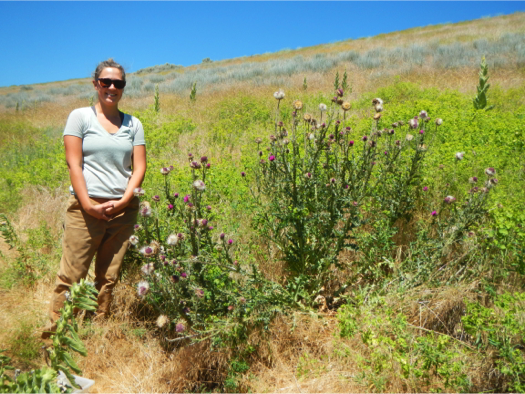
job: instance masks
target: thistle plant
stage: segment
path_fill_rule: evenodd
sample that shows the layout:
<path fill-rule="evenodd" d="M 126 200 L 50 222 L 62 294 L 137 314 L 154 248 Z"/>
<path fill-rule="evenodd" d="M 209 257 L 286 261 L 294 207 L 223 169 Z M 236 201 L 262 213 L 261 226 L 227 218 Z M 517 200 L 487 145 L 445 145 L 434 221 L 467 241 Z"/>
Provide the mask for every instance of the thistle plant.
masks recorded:
<path fill-rule="evenodd" d="M 151 196 L 142 190 L 135 193 L 144 196 L 140 211 L 141 222 L 135 226 L 136 231 L 130 240 L 133 247 L 131 251 L 135 259 L 143 264 L 141 269 L 143 277 L 137 286 L 137 293 L 159 313 L 157 321 L 158 328 L 175 336 L 168 341 L 190 340 L 195 342 L 211 338 L 228 338 L 246 335 L 250 327 L 258 325 L 268 326 L 275 313 L 286 310 L 287 292 L 278 285 L 264 279 L 255 266 L 245 266 L 236 260 L 236 237 L 217 231 L 215 208 L 209 198 L 209 172 L 211 164 L 206 156 L 198 158 L 188 154 L 188 169 L 191 174 L 190 187 L 184 191 L 174 192 L 171 187 L 169 166 L 159 170 L 164 177 L 163 191 Z"/>
<path fill-rule="evenodd" d="M 308 87 L 307 82 L 307 80 L 305 76 L 303 82 L 302 88 L 303 86 L 303 90 L 305 90 L 306 91 Z"/>
<path fill-rule="evenodd" d="M 286 263 L 295 283 L 301 283 L 304 302 L 309 303 L 329 278 L 332 264 L 340 267 L 338 256 L 345 249 L 357 250 L 360 246 L 355 243 L 355 232 L 375 215 L 385 216 L 391 225 L 408 214 L 415 207 L 416 191 L 420 182 L 421 165 L 438 127 L 429 127 L 429 118 L 424 110 L 409 122 L 399 121 L 392 128 L 382 126 L 383 100 L 375 99 L 372 104 L 373 110 L 370 129 L 356 132 L 345 118 L 351 104 L 344 99 L 344 91 L 339 88 L 330 108 L 323 104 L 319 105 L 321 114 L 326 113 L 326 121 L 316 121 L 311 115 L 296 110 L 289 126 L 279 122 L 276 134 L 270 137 L 267 158 L 261 158 L 251 172 L 256 185 L 252 190 L 253 196 L 260 206 L 253 226 L 280 251 L 280 256 Z M 257 152 L 264 151 L 258 142 Z M 333 86 L 338 85 L 338 76 Z"/>

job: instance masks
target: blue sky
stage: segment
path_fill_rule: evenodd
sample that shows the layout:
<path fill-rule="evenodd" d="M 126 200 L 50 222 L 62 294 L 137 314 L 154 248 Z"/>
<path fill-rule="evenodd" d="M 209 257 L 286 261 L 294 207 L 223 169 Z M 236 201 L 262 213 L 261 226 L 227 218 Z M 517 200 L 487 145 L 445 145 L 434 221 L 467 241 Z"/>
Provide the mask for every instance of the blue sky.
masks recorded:
<path fill-rule="evenodd" d="M 423 2 L 412 1 L 404 2 L 173 2 L 0 2 L 0 59 L 0 86 L 17 85 L 89 77 L 98 62 L 111 57 L 123 64 L 128 72 L 159 64 L 170 63 L 186 66 L 199 63 L 206 57 L 217 60 L 276 51 L 286 48 L 292 49 L 354 38 L 370 36 L 419 26 L 476 19 L 485 16 L 525 11 L 525 2 Z"/>

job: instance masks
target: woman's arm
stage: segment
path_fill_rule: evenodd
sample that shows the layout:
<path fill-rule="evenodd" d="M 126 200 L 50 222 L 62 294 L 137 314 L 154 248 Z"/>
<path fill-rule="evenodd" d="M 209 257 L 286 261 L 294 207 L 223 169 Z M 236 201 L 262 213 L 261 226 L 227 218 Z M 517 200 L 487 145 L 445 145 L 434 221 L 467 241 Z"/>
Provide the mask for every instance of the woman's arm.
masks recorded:
<path fill-rule="evenodd" d="M 91 202 L 88 195 L 86 183 L 82 170 L 83 163 L 82 144 L 82 139 L 76 136 L 69 135 L 65 135 L 64 140 L 66 159 L 69 171 L 71 183 L 74 191 L 84 211 L 90 215 L 98 219 L 109 220 L 109 218 L 106 214 L 106 209 L 112 207 L 113 203 L 111 201 L 102 204 L 94 205 Z"/>
<path fill-rule="evenodd" d="M 108 201 L 114 205 L 109 207 L 105 211 L 106 215 L 112 215 L 126 207 L 134 196 L 134 189 L 140 187 L 145 175 L 147 165 L 145 145 L 137 145 L 133 147 L 132 161 L 133 163 L 133 172 L 131 177 L 128 182 L 126 190 L 122 198 L 119 200 Z"/>

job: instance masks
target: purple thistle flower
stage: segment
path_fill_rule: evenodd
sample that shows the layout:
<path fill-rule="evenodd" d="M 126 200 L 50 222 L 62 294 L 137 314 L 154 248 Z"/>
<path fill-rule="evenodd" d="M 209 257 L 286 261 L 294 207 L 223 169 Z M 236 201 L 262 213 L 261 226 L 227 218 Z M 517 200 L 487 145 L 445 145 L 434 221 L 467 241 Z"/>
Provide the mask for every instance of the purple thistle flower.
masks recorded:
<path fill-rule="evenodd" d="M 384 155 L 387 156 L 388 155 L 388 151 L 384 151 Z"/>
<path fill-rule="evenodd" d="M 420 130 L 419 132 L 420 134 L 424 134 L 424 130 Z"/>
<path fill-rule="evenodd" d="M 451 196 L 447 196 L 446 198 L 445 196 L 444 202 L 445 202 L 449 204 L 453 203 L 456 200 L 455 197 Z"/>
<path fill-rule="evenodd" d="M 191 168 L 195 169 L 199 169 L 201 168 L 201 164 L 195 161 L 192 161 L 190 165 Z"/>
<path fill-rule="evenodd" d="M 202 156 L 200 160 L 201 160 L 201 163 L 206 163 L 208 159 L 207 156 Z"/>
<path fill-rule="evenodd" d="M 213 210 L 211 209 L 213 208 L 209 205 L 205 208 L 209 211 Z"/>
<path fill-rule="evenodd" d="M 228 242 L 229 245 L 232 245 L 233 244 L 233 240 L 231 239 L 229 239 Z"/>
<path fill-rule="evenodd" d="M 167 209 L 170 210 L 171 210 L 175 207 L 171 204 L 168 204 L 168 205 Z"/>
<path fill-rule="evenodd" d="M 475 184 L 476 182 L 477 184 L 478 178 L 474 176 L 470 178 L 469 179 L 469 183 Z"/>
<path fill-rule="evenodd" d="M 187 274 L 184 272 L 182 272 L 180 276 L 182 276 L 180 277 L 186 279 L 187 278 Z"/>
<path fill-rule="evenodd" d="M 436 212 L 435 210 L 431 212 L 431 216 L 437 216 L 437 210 Z"/>
<path fill-rule="evenodd" d="M 174 198 L 178 198 L 179 197 L 179 193 L 174 193 L 173 197 L 174 195 Z"/>
<path fill-rule="evenodd" d="M 221 240 L 224 240 L 225 236 L 225 233 L 221 233 L 219 237 L 220 237 Z"/>
<path fill-rule="evenodd" d="M 180 277 L 176 275 L 172 275 L 170 279 L 172 281 L 170 282 L 177 283 L 178 283 L 180 278 L 178 278 Z"/>
<path fill-rule="evenodd" d="M 181 333 L 185 331 L 185 325 L 182 323 L 177 323 L 176 326 L 176 332 Z"/>
<path fill-rule="evenodd" d="M 496 172 L 494 168 L 490 167 L 486 169 L 485 168 L 485 173 L 487 176 L 491 176 L 495 175 Z"/>
<path fill-rule="evenodd" d="M 245 177 L 246 173 L 245 175 L 245 172 L 241 172 L 241 176 L 244 177 Z"/>
<path fill-rule="evenodd" d="M 423 191 L 427 191 L 428 189 L 427 185 L 426 187 L 425 185 L 423 188 Z"/>
<path fill-rule="evenodd" d="M 139 224 L 135 224 L 134 227 L 135 232 L 136 231 L 140 229 L 141 227 L 141 225 Z"/>
<path fill-rule="evenodd" d="M 188 153 L 188 157 L 191 158 L 193 157 L 193 154 L 192 153 Z"/>
<path fill-rule="evenodd" d="M 186 203 L 191 199 L 191 195 L 187 194 L 189 195 L 185 195 L 184 200 L 185 204 Z"/>
<path fill-rule="evenodd" d="M 187 314 L 190 312 L 190 308 L 186 307 L 183 309 L 183 311 L 186 315 Z"/>
<path fill-rule="evenodd" d="M 368 137 L 367 136 L 363 136 L 362 139 L 362 141 L 367 141 L 368 139 Z"/>
<path fill-rule="evenodd" d="M 172 165 L 170 165 L 169 168 L 170 171 L 173 171 L 174 170 L 174 166 Z"/>
<path fill-rule="evenodd" d="M 152 200 L 157 202 L 160 201 L 160 196 L 158 195 L 154 195 L 152 198 Z"/>
<path fill-rule="evenodd" d="M 209 163 L 208 164 L 207 162 L 206 167 L 208 170 L 211 166 L 211 164 Z"/>
<path fill-rule="evenodd" d="M 349 145 L 351 148 L 354 144 L 354 141 L 352 140 L 350 142 L 349 140 Z"/>
<path fill-rule="evenodd" d="M 210 229 L 210 231 L 214 229 L 214 227 L 213 226 L 209 226 L 208 229 L 209 231 Z"/>
<path fill-rule="evenodd" d="M 334 134 L 330 134 L 329 137 L 330 139 L 334 139 L 335 138 Z"/>
<path fill-rule="evenodd" d="M 354 200 L 353 205 L 357 207 L 358 205 L 357 201 L 355 201 Z"/>
<path fill-rule="evenodd" d="M 349 187 L 349 185 L 347 184 L 343 187 L 346 189 L 350 188 Z"/>
<path fill-rule="evenodd" d="M 275 156 L 274 155 L 270 155 L 268 159 L 269 161 L 273 162 L 275 160 Z"/>
<path fill-rule="evenodd" d="M 351 127 L 349 126 L 348 125 L 345 129 L 347 130 L 345 131 L 349 131 L 347 132 L 351 131 Z"/>

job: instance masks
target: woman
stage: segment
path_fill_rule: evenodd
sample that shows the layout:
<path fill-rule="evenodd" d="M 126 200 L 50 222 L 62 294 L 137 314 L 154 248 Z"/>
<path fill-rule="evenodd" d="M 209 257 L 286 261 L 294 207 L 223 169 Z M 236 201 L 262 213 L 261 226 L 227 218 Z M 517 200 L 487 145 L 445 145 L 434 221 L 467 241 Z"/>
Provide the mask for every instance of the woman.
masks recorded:
<path fill-rule="evenodd" d="M 50 308 L 51 324 L 41 336 L 46 339 L 55 331 L 60 309 L 63 305 L 68 288 L 85 276 L 96 252 L 95 271 L 95 285 L 99 291 L 97 317 L 107 315 L 112 297 L 112 293 L 133 228 L 139 207 L 139 200 L 134 195 L 134 189 L 140 187 L 146 170 L 146 155 L 143 126 L 137 118 L 120 112 L 118 107 L 125 85 L 125 71 L 121 65 L 110 59 L 100 63 L 95 70 L 93 84 L 98 94 L 98 103 L 92 107 L 75 109 L 69 116 L 63 135 L 67 162 L 71 183 L 63 243 L 63 253 Z"/>

